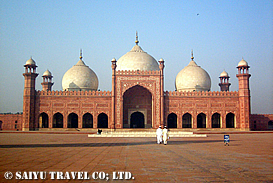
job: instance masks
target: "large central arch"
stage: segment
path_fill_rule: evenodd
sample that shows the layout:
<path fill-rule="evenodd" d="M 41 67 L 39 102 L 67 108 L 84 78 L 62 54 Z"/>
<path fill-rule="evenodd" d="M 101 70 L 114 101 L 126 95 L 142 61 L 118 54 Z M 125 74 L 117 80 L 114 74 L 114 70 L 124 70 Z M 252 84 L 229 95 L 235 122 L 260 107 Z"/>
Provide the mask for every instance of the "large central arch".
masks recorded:
<path fill-rule="evenodd" d="M 152 95 L 149 90 L 141 86 L 137 85 L 132 87 L 125 92 L 123 96 L 123 127 L 126 128 L 133 128 L 137 126 L 137 128 L 152 128 Z M 143 125 L 135 125 L 137 124 L 131 125 L 131 124 L 135 122 L 130 120 L 132 120 L 132 115 L 135 114 L 135 115 L 139 114 L 139 118 L 140 116 L 139 112 L 140 113 L 142 113 L 144 117 L 144 123 Z M 133 121 L 135 119 L 134 115 L 133 117 Z M 141 120 L 140 123 L 142 123 Z"/>

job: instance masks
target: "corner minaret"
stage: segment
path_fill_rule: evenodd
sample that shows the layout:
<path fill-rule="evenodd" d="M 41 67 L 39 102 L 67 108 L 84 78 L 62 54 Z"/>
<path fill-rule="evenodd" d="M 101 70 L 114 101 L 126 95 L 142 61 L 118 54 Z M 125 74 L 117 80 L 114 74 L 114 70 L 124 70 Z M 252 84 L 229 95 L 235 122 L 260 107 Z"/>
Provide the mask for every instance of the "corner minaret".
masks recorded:
<path fill-rule="evenodd" d="M 161 109 L 160 114 L 160 124 L 161 126 L 166 125 L 167 127 L 167 124 L 164 124 L 164 73 L 163 71 L 165 66 L 164 63 L 165 62 L 162 58 L 157 62 L 159 62 L 160 76 L 160 111 Z"/>
<path fill-rule="evenodd" d="M 25 76 L 25 81 L 23 99 L 23 118 L 22 129 L 23 131 L 34 130 L 38 128 L 38 122 L 36 125 L 35 120 L 35 100 L 36 96 L 35 91 L 35 86 L 36 78 L 38 75 L 38 73 L 36 73 L 36 67 L 37 67 L 35 62 L 31 57 L 26 63 L 24 66 L 25 68 L 25 73 L 23 73 L 24 78 Z"/>
<path fill-rule="evenodd" d="M 238 74 L 235 76 L 238 78 L 239 84 L 239 101 L 240 119 L 240 124 L 241 124 L 240 128 L 243 130 L 250 130 L 250 110 L 251 112 L 250 105 L 250 96 L 249 83 L 249 79 L 251 75 L 249 73 L 249 67 L 247 62 L 243 59 L 238 63 L 237 70 L 238 68 Z"/>
<path fill-rule="evenodd" d="M 114 57 L 111 61 L 112 65 L 111 64 L 112 72 L 112 95 L 111 93 L 112 99 L 112 106 L 115 106 L 115 100 L 116 90 L 115 92 L 116 84 L 116 70 L 117 64 L 116 64 L 117 62 L 115 58 Z M 115 129 L 116 127 L 115 120 L 116 122 L 115 117 L 115 107 L 113 107 L 112 110 L 112 119 L 110 127 L 111 129 Z"/>
<path fill-rule="evenodd" d="M 53 76 L 52 75 L 50 71 L 48 70 L 46 70 L 43 75 L 42 78 L 43 78 L 43 82 L 41 83 L 42 87 L 42 90 L 45 91 L 51 91 L 52 87 L 52 86 L 54 83 L 52 81 Z"/>
<path fill-rule="evenodd" d="M 229 86 L 232 84 L 230 83 L 229 82 L 229 78 L 230 78 L 227 72 L 224 70 L 220 75 L 220 84 L 219 82 L 220 90 L 223 91 L 229 91 Z"/>

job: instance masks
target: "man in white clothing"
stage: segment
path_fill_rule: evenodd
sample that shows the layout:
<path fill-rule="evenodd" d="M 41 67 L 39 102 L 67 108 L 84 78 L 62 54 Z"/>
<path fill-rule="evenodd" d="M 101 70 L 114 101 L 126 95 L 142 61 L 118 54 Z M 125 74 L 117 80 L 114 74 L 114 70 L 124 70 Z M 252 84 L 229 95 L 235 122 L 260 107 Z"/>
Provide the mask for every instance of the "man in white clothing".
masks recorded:
<path fill-rule="evenodd" d="M 162 141 L 162 130 L 160 125 L 159 127 L 156 131 L 157 140 L 157 144 L 160 144 Z"/>
<path fill-rule="evenodd" d="M 169 139 L 168 130 L 166 126 L 164 126 L 164 128 L 162 132 L 163 133 L 163 137 L 164 145 L 167 145 L 168 137 Z"/>

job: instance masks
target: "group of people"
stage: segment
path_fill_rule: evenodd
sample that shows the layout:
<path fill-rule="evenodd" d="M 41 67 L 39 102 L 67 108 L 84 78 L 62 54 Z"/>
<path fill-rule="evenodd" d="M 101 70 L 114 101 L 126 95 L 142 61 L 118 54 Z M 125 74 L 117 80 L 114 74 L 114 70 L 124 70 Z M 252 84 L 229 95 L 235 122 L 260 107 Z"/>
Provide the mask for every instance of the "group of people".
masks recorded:
<path fill-rule="evenodd" d="M 157 144 L 161 144 L 163 140 L 164 145 L 167 145 L 167 142 L 169 138 L 168 131 L 167 127 L 165 125 L 163 131 L 160 125 L 159 127 L 156 131 L 157 140 Z"/>

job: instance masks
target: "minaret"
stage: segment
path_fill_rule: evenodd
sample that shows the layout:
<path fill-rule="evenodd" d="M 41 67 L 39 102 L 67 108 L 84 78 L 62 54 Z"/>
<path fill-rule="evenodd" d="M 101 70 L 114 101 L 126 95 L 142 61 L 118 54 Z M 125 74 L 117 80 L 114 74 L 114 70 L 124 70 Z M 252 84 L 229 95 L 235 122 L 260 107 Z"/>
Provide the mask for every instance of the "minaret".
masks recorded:
<path fill-rule="evenodd" d="M 116 86 L 116 69 L 117 65 L 116 64 L 117 62 L 115 58 L 114 57 L 111 61 L 112 65 L 111 64 L 112 72 L 112 95 L 111 93 L 112 99 L 112 121 L 110 127 L 110 128 L 115 130 L 116 126 L 115 121 L 115 100 L 116 90 L 115 92 Z"/>
<path fill-rule="evenodd" d="M 160 124 L 161 126 L 166 125 L 167 127 L 167 124 L 164 124 L 164 71 L 163 73 L 165 65 L 164 64 L 164 60 L 162 58 L 157 62 L 159 62 L 160 74 L 160 107 L 161 105 L 160 110 Z"/>
<path fill-rule="evenodd" d="M 235 76 L 238 78 L 239 82 L 239 101 L 240 119 L 240 128 L 244 130 L 249 130 L 250 128 L 250 115 L 251 111 L 250 106 L 250 96 L 249 83 L 249 79 L 251 75 L 249 73 L 249 67 L 247 62 L 243 59 L 238 63 L 237 70 L 238 68 L 238 74 Z"/>
<path fill-rule="evenodd" d="M 223 91 L 229 91 L 229 86 L 232 84 L 230 83 L 229 82 L 229 78 L 231 77 L 229 77 L 227 72 L 224 70 L 220 75 L 220 84 L 219 82 L 220 90 Z"/>
<path fill-rule="evenodd" d="M 42 90 L 45 91 L 51 91 L 52 86 L 54 83 L 52 81 L 53 76 L 52 75 L 50 71 L 48 70 L 46 70 L 43 75 L 42 78 L 43 78 L 43 82 L 41 83 L 42 87 Z"/>
<path fill-rule="evenodd" d="M 30 130 L 35 130 L 37 127 L 38 129 L 38 121 L 36 125 L 35 120 L 35 95 L 36 97 L 35 90 L 35 86 L 36 78 L 38 75 L 38 73 L 36 73 L 36 67 L 37 67 L 35 62 L 31 57 L 26 63 L 24 66 L 25 68 L 25 73 L 23 73 L 24 78 L 25 76 L 25 81 L 23 99 L 23 118 L 22 129 L 23 131 Z"/>

